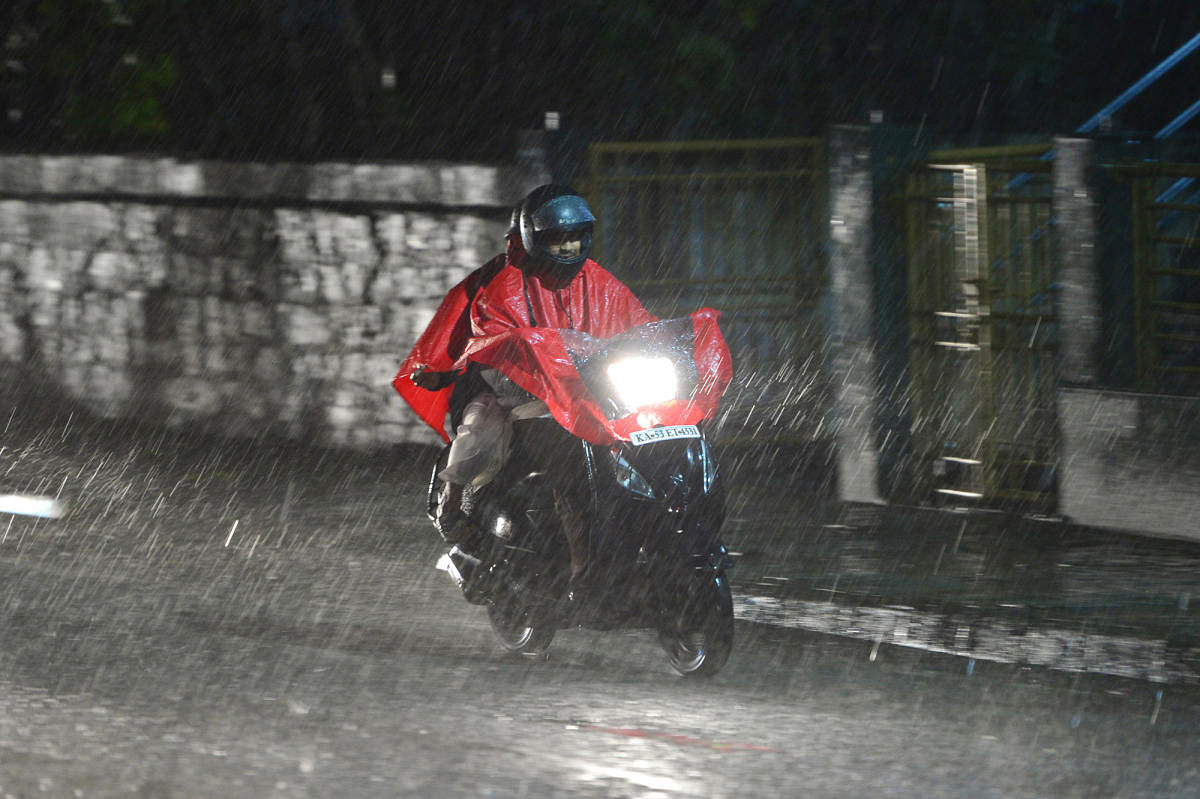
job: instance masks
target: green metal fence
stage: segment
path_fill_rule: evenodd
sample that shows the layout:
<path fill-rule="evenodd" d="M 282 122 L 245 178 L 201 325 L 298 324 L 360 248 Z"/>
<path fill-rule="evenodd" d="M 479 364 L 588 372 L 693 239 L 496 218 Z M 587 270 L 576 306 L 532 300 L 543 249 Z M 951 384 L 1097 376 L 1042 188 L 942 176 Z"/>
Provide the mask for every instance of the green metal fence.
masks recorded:
<path fill-rule="evenodd" d="M 598 218 L 595 246 L 596 259 L 627 281 L 650 309 L 662 317 L 684 314 L 705 305 L 722 311 L 722 328 L 734 354 L 736 380 L 721 428 L 726 438 L 758 433 L 749 427 L 771 425 L 771 438 L 810 437 L 822 419 L 816 403 L 797 403 L 786 395 L 820 388 L 824 329 L 816 313 L 826 282 L 826 193 L 825 142 L 820 139 L 623 143 L 598 143 L 590 146 L 587 194 Z"/>
<path fill-rule="evenodd" d="M 1131 184 L 1133 229 L 1133 279 L 1135 358 L 1137 388 L 1146 392 L 1200 395 L 1200 164 L 1141 163 L 1117 166 L 1116 173 Z"/>
<path fill-rule="evenodd" d="M 911 404 L 910 412 L 916 490 L 926 498 L 953 503 L 1020 504 L 1051 510 L 1055 505 L 1054 468 L 1058 444 L 1054 372 L 1057 326 L 1051 294 L 1054 276 L 1051 242 L 1051 162 L 1032 156 L 1049 150 L 1049 144 L 1006 148 L 935 153 L 909 176 L 907 204 Z"/>

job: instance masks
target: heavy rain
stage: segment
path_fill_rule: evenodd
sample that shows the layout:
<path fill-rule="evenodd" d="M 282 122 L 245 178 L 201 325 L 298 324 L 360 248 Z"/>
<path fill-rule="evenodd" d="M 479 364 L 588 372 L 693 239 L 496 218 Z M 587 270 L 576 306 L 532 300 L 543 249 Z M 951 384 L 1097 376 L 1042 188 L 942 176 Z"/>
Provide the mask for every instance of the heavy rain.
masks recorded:
<path fill-rule="evenodd" d="M 36 797 L 1200 797 L 1200 424 L 1200 102 L 1200 9 L 1181 2 L 1004 4 L 740 0 L 393 4 L 379 1 L 17 0 L 0 13 L 5 54 L 0 125 L 0 799 Z M 478 463 L 449 449 L 483 440 Z"/>

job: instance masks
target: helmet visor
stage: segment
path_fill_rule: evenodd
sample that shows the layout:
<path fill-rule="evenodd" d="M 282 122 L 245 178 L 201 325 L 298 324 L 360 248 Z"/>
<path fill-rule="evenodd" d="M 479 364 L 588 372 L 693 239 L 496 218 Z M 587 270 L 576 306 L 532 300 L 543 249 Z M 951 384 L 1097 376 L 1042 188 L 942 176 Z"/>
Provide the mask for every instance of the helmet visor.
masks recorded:
<path fill-rule="evenodd" d="M 577 195 L 564 195 L 551 199 L 532 213 L 532 225 L 535 233 L 541 233 L 545 231 L 565 231 L 582 230 L 594 224 L 595 219 L 585 201 Z"/>

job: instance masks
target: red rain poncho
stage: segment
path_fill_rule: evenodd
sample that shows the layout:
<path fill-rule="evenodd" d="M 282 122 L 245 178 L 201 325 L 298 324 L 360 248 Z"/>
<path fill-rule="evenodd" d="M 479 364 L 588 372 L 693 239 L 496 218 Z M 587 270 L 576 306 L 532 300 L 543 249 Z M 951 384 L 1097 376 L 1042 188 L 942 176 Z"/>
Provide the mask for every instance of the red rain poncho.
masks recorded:
<path fill-rule="evenodd" d="M 449 441 L 449 436 L 444 428 L 445 420 L 453 390 L 453 383 L 434 391 L 421 388 L 412 381 L 411 376 L 418 366 L 424 366 L 429 372 L 451 372 L 472 334 L 470 308 L 475 296 L 510 260 L 523 258 L 524 252 L 519 240 L 510 239 L 507 253 L 498 255 L 476 270 L 449 291 L 430 322 L 404 361 L 392 382 L 395 389 L 421 419 L 437 432 L 444 441 Z"/>
<path fill-rule="evenodd" d="M 507 265 L 478 296 L 471 311 L 474 334 L 457 365 L 462 369 L 472 360 L 500 370 L 525 390 L 545 401 L 556 420 L 572 434 L 599 445 L 625 439 L 642 424 L 635 416 L 609 421 L 586 388 L 560 331 L 575 330 L 603 340 L 640 325 L 656 321 L 625 285 L 590 259 L 569 286 L 557 289 L 534 274 L 523 276 L 519 269 Z M 708 308 L 692 313 L 693 357 L 701 379 L 697 393 L 691 400 L 658 410 L 657 421 L 664 424 L 690 424 L 714 416 L 719 399 L 731 379 L 729 351 L 716 323 L 720 314 Z"/>
<path fill-rule="evenodd" d="M 585 262 L 577 277 L 562 287 L 536 274 L 523 274 L 511 259 L 479 290 L 470 306 L 471 338 L 463 340 L 462 314 L 471 287 L 461 284 L 451 292 L 393 382 L 415 411 L 447 441 L 443 423 L 451 389 L 432 392 L 415 387 L 409 376 L 417 363 L 436 371 L 463 370 L 473 361 L 499 370 L 525 390 L 545 401 L 555 419 L 572 434 L 599 445 L 629 438 L 630 432 L 643 426 L 635 416 L 609 421 L 586 389 L 560 331 L 575 330 L 602 340 L 655 320 L 623 283 L 590 259 Z M 717 326 L 718 312 L 704 308 L 692 314 L 693 358 L 701 378 L 699 388 L 692 399 L 659 409 L 658 422 L 665 424 L 691 424 L 712 417 L 731 376 L 729 352 Z M 459 352 L 457 361 L 448 365 L 450 353 Z"/>
<path fill-rule="evenodd" d="M 501 370 L 518 385 L 544 401 L 557 422 L 572 434 L 593 443 L 602 445 L 630 439 L 633 432 L 652 426 L 694 424 L 714 417 L 720 399 L 732 378 L 729 351 L 717 325 L 719 313 L 706 307 L 682 319 L 648 324 L 636 332 L 668 325 L 687 324 L 692 358 L 696 368 L 697 384 L 690 397 L 659 404 L 610 420 L 594 398 L 576 367 L 573 355 L 585 357 L 604 345 L 604 340 L 585 337 L 566 329 L 520 327 L 507 329 L 492 336 L 473 338 L 464 353 L 463 362 L 476 361 Z"/>

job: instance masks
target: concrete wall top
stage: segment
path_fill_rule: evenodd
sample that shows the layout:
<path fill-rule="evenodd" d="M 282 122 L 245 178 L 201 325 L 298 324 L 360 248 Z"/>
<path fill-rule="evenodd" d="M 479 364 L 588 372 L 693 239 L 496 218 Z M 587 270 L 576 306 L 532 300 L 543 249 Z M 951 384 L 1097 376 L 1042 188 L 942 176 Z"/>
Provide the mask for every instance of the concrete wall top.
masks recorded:
<path fill-rule="evenodd" d="M 153 156 L 79 155 L 0 155 L 0 194 L 9 196 L 56 195 L 125 195 L 159 199 L 270 200 L 274 202 L 399 204 L 415 206 L 460 207 L 506 207 L 526 190 L 527 175 L 513 166 L 430 162 L 412 163 L 378 163 L 325 162 L 313 164 L 187 160 Z"/>

